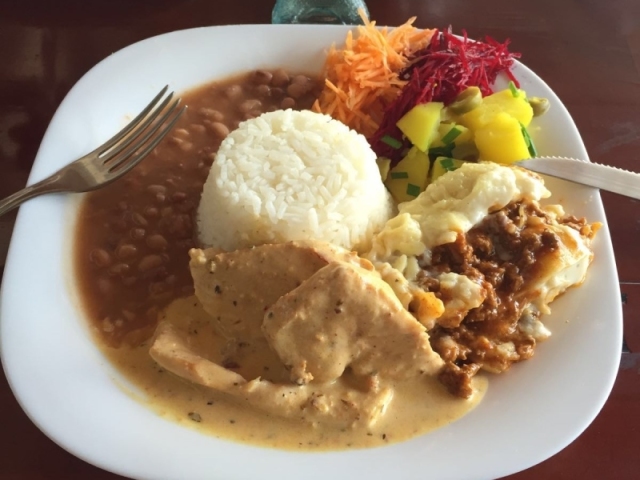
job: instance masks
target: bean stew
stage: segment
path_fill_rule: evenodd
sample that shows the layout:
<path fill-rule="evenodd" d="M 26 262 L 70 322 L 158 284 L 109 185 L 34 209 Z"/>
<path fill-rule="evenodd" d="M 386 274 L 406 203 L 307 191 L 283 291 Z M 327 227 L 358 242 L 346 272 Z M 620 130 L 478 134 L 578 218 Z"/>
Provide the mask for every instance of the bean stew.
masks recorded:
<path fill-rule="evenodd" d="M 102 189 L 86 195 L 80 210 L 77 226 L 75 252 L 76 275 L 84 305 L 95 329 L 108 346 L 136 345 L 150 336 L 155 328 L 158 311 L 176 298 L 194 293 L 188 265 L 188 250 L 196 245 L 195 216 L 204 182 L 221 141 L 244 120 L 278 109 L 309 109 L 322 87 L 321 79 L 301 74 L 292 74 L 282 69 L 272 71 L 256 70 L 227 80 L 206 85 L 182 96 L 188 108 L 172 132 L 136 169 L 118 181 Z"/>

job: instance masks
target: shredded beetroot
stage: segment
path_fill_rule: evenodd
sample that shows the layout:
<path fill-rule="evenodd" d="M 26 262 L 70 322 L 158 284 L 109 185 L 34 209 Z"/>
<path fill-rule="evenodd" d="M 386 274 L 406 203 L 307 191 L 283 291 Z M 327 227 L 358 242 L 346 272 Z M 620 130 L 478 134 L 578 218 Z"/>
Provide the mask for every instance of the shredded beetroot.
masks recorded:
<path fill-rule="evenodd" d="M 435 32 L 429 44 L 424 48 L 415 52 L 412 56 L 410 65 L 399 76 L 408 82 L 403 88 L 401 94 L 386 110 L 379 128 L 369 140 L 377 155 L 390 158 L 393 166 L 401 159 L 403 149 L 394 149 L 381 140 L 387 134 L 401 141 L 402 134 L 396 125 L 397 121 L 415 105 L 432 101 L 438 101 L 448 105 L 468 86 L 477 86 L 484 96 L 494 93 L 491 87 L 500 72 L 504 72 L 519 88 L 519 84 L 510 70 L 514 58 L 519 58 L 520 54 L 508 52 L 509 39 L 502 44 L 487 36 L 484 42 L 469 40 L 465 30 L 461 39 L 452 34 L 450 27 L 447 31 Z M 410 144 L 405 139 L 405 147 Z"/>

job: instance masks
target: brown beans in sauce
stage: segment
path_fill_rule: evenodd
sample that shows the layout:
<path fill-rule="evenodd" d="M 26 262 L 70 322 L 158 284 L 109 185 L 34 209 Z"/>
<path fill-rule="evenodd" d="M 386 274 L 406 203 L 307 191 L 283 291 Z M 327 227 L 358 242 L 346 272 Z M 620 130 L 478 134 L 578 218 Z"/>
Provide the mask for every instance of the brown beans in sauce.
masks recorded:
<path fill-rule="evenodd" d="M 253 110 L 259 109 L 262 105 L 261 101 L 257 99 L 248 99 L 244 101 L 238 106 L 238 110 L 243 113 L 245 113 L 249 112 Z"/>
<path fill-rule="evenodd" d="M 130 230 L 129 235 L 131 239 L 135 240 L 139 240 L 144 238 L 146 234 L 146 230 L 142 228 L 134 228 Z"/>
<path fill-rule="evenodd" d="M 138 270 L 141 272 L 146 272 L 150 270 L 158 267 L 163 264 L 163 260 L 161 256 L 153 254 L 149 254 L 142 258 L 138 264 Z"/>
<path fill-rule="evenodd" d="M 76 232 L 75 264 L 82 297 L 91 319 L 102 333 L 104 341 L 113 346 L 118 346 L 128 333 L 145 329 L 152 333 L 159 311 L 175 297 L 194 293 L 190 275 L 188 249 L 199 245 L 194 235 L 195 215 L 204 183 L 220 142 L 243 120 L 280 108 L 310 108 L 322 85 L 319 79 L 293 74 L 281 69 L 270 71 L 262 69 L 181 95 L 192 113 L 181 118 L 169 137 L 154 149 L 152 160 L 142 164 L 122 179 L 100 190 L 87 194 Z M 292 86 L 295 94 L 300 96 L 295 99 L 285 92 Z"/>
<path fill-rule="evenodd" d="M 123 244 L 118 247 L 116 251 L 117 257 L 122 260 L 128 259 L 133 257 L 137 255 L 138 250 L 134 245 L 128 244 Z"/>
<path fill-rule="evenodd" d="M 287 109 L 294 108 L 296 103 L 296 102 L 292 97 L 287 97 L 282 100 L 280 107 L 283 109 Z"/>
<path fill-rule="evenodd" d="M 160 234 L 154 234 L 147 237 L 146 242 L 150 249 L 156 251 L 160 251 L 165 250 L 168 246 L 168 242 L 165 237 Z"/>
<path fill-rule="evenodd" d="M 278 87 L 282 87 L 286 86 L 289 82 L 289 74 L 283 69 L 278 69 L 273 72 L 272 76 L 271 85 Z"/>
<path fill-rule="evenodd" d="M 264 70 L 257 70 L 252 74 L 252 79 L 255 83 L 260 84 L 269 84 L 272 79 L 273 75 L 272 73 Z"/>
<path fill-rule="evenodd" d="M 103 267 L 108 266 L 111 262 L 111 255 L 105 250 L 101 248 L 97 248 L 93 250 L 89 254 L 90 261 L 98 267 Z"/>
<path fill-rule="evenodd" d="M 207 122 L 206 125 L 212 133 L 220 139 L 224 139 L 228 135 L 230 131 L 228 127 L 224 124 L 220 122 Z"/>

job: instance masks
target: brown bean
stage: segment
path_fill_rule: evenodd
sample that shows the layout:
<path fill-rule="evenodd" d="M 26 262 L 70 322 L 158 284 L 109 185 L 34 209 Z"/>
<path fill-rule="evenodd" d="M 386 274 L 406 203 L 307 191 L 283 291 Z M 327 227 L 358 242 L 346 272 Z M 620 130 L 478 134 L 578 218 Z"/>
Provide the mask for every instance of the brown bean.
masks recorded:
<path fill-rule="evenodd" d="M 283 88 L 275 87 L 273 88 L 271 88 L 270 93 L 272 98 L 279 98 L 283 97 L 285 93 Z"/>
<path fill-rule="evenodd" d="M 105 249 L 99 248 L 95 248 L 90 252 L 89 257 L 91 262 L 98 267 L 102 268 L 108 266 L 111 262 L 111 255 Z"/>
<path fill-rule="evenodd" d="M 130 270 L 130 266 L 128 264 L 124 263 L 118 263 L 109 268 L 109 274 L 115 276 L 122 276 L 126 275 L 129 271 Z"/>
<path fill-rule="evenodd" d="M 131 322 L 135 320 L 136 318 L 136 314 L 126 309 L 123 309 L 121 313 L 122 313 L 123 318 L 129 322 Z"/>
<path fill-rule="evenodd" d="M 129 235 L 133 240 L 140 240 L 144 238 L 146 234 L 146 230 L 142 228 L 134 228 L 130 230 Z"/>
<path fill-rule="evenodd" d="M 289 97 L 286 97 L 282 100 L 281 104 L 281 108 L 284 109 L 290 109 L 295 107 L 296 103 L 296 102 L 293 98 Z"/>
<path fill-rule="evenodd" d="M 239 97 L 242 93 L 242 89 L 240 85 L 234 84 L 236 85 L 231 85 L 225 88 L 224 91 L 225 95 L 230 99 L 235 99 Z"/>
<path fill-rule="evenodd" d="M 148 226 L 148 222 L 144 217 L 144 216 L 136 212 L 135 211 L 132 215 L 132 220 L 136 225 L 144 227 Z"/>
<path fill-rule="evenodd" d="M 159 251 L 165 250 L 168 246 L 168 242 L 165 237 L 160 234 L 154 234 L 146 237 L 146 243 L 152 250 Z"/>
<path fill-rule="evenodd" d="M 123 285 L 127 286 L 131 286 L 135 284 L 137 281 L 137 277 L 133 276 L 127 276 L 129 277 L 124 277 L 122 280 Z"/>
<path fill-rule="evenodd" d="M 182 138 L 186 138 L 190 136 L 190 132 L 184 128 L 177 128 L 179 129 L 175 129 L 173 133 L 178 137 Z"/>
<path fill-rule="evenodd" d="M 150 270 L 158 267 L 162 265 L 163 261 L 162 257 L 154 254 L 150 254 L 143 257 L 138 264 L 138 270 L 141 272 L 146 272 Z"/>
<path fill-rule="evenodd" d="M 165 193 L 166 193 L 166 186 L 162 185 L 154 184 L 155 185 L 150 185 L 147 187 L 147 191 L 152 194 Z"/>
<path fill-rule="evenodd" d="M 157 193 L 155 197 L 156 203 L 161 204 L 162 204 L 165 202 L 166 198 L 165 194 L 161 193 Z"/>
<path fill-rule="evenodd" d="M 224 124 L 220 122 L 208 122 L 207 126 L 211 132 L 219 138 L 222 139 L 226 137 L 229 133 L 229 128 Z"/>
<path fill-rule="evenodd" d="M 238 106 L 238 110 L 242 113 L 246 113 L 259 108 L 261 107 L 261 101 L 257 99 L 248 99 L 244 101 Z"/>
<path fill-rule="evenodd" d="M 193 133 L 201 134 L 205 132 L 206 131 L 206 127 L 204 125 L 200 124 L 193 124 L 189 127 Z"/>
<path fill-rule="evenodd" d="M 269 97 L 271 93 L 271 88 L 267 85 L 259 85 L 256 89 L 256 91 L 260 96 L 265 97 Z"/>
<path fill-rule="evenodd" d="M 154 207 L 148 207 L 144 210 L 144 214 L 146 217 L 151 219 L 158 218 L 159 214 L 158 208 Z"/>
<path fill-rule="evenodd" d="M 124 201 L 119 201 L 118 204 L 118 208 L 119 210 L 124 212 L 125 211 L 128 209 L 128 204 Z"/>
<path fill-rule="evenodd" d="M 272 75 L 271 84 L 276 87 L 283 87 L 289 83 L 289 76 L 287 72 L 283 69 L 279 69 L 274 71 Z"/>
<path fill-rule="evenodd" d="M 190 152 L 193 148 L 193 146 L 194 146 L 192 142 L 184 141 L 182 141 L 182 142 L 178 144 L 178 148 L 182 151 L 186 153 L 186 152 Z"/>
<path fill-rule="evenodd" d="M 286 90 L 288 95 L 294 99 L 298 99 L 302 97 L 308 90 L 308 85 L 296 83 L 293 83 L 288 86 Z"/>
<path fill-rule="evenodd" d="M 224 119 L 224 115 L 220 112 L 217 110 L 209 108 L 203 108 L 205 107 L 198 109 L 198 113 L 211 120 L 216 121 L 221 121 Z"/>
<path fill-rule="evenodd" d="M 174 285 L 176 283 L 177 279 L 178 278 L 174 275 L 170 275 L 165 279 L 165 283 L 170 286 Z"/>
<path fill-rule="evenodd" d="M 256 70 L 252 75 L 252 81 L 257 84 L 268 84 L 272 80 L 273 74 L 270 72 L 263 70 Z"/>
<path fill-rule="evenodd" d="M 246 120 L 256 118 L 261 115 L 261 112 L 257 110 L 253 110 L 243 114 L 243 118 Z"/>
<path fill-rule="evenodd" d="M 180 203 L 184 201 L 187 197 L 187 194 L 183 192 L 176 192 L 171 195 L 171 200 L 175 203 Z"/>
<path fill-rule="evenodd" d="M 134 245 L 128 244 L 120 245 L 116 251 L 116 255 L 117 255 L 119 259 L 128 259 L 134 257 L 137 253 L 137 249 Z"/>
<path fill-rule="evenodd" d="M 292 84 L 307 85 L 308 85 L 310 80 L 307 76 L 303 75 L 296 75 L 292 80 Z"/>

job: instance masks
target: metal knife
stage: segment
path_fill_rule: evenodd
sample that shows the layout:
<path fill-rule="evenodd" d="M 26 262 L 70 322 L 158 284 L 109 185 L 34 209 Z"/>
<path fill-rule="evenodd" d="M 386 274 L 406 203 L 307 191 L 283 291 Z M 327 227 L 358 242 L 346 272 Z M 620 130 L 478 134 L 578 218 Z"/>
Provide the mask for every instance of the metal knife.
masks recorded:
<path fill-rule="evenodd" d="M 640 199 L 640 174 L 610 166 L 564 157 L 537 157 L 516 162 L 515 165 L 543 174 L 617 193 L 631 198 Z"/>

